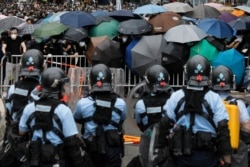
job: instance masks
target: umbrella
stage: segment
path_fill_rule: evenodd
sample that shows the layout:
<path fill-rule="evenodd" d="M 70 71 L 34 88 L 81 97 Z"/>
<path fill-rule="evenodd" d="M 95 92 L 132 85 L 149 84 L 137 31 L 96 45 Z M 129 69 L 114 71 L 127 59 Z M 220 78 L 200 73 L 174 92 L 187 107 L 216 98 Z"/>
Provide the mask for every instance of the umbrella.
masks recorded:
<path fill-rule="evenodd" d="M 15 27 L 19 25 L 20 25 L 20 24 L 25 22 L 26 21 L 22 19 L 14 16 L 9 16 L 5 18 L 0 20 L 0 28 L 1 32 L 3 30 L 7 30 L 11 28 L 11 27 Z"/>
<path fill-rule="evenodd" d="M 216 18 L 220 16 L 221 15 L 220 11 L 213 7 L 206 5 L 199 5 L 195 7 L 192 9 L 194 10 L 186 13 L 185 14 L 186 16 L 199 19 L 204 18 Z"/>
<path fill-rule="evenodd" d="M 237 6 L 234 8 L 241 10 L 245 12 L 250 13 L 250 7 L 242 5 L 241 6 Z"/>
<path fill-rule="evenodd" d="M 165 4 L 162 6 L 168 10 L 166 11 L 170 11 L 178 13 L 185 13 L 193 10 L 193 9 L 188 3 L 178 2 L 173 2 Z"/>
<path fill-rule="evenodd" d="M 245 15 L 245 12 L 241 10 L 237 9 L 234 10 L 230 13 L 238 17 Z"/>
<path fill-rule="evenodd" d="M 224 5 L 220 3 L 210 2 L 208 3 L 203 4 L 209 6 L 210 6 L 215 8 L 219 10 L 219 9 L 224 7 Z"/>
<path fill-rule="evenodd" d="M 215 59 L 219 52 L 217 48 L 206 40 L 207 39 L 205 39 L 201 40 L 201 41 L 190 48 L 190 57 L 192 57 L 196 55 L 200 55 L 207 58 L 208 59 L 210 63 L 212 63 L 214 59 Z"/>
<path fill-rule="evenodd" d="M 236 30 L 245 30 L 250 29 L 250 21 L 244 20 L 246 19 L 239 18 L 237 19 L 232 21 L 228 23 L 230 26 Z"/>
<path fill-rule="evenodd" d="M 0 20 L 8 17 L 8 16 L 1 14 L 0 15 Z"/>
<path fill-rule="evenodd" d="M 108 16 L 108 12 L 106 12 L 102 10 L 96 10 L 90 13 L 90 14 L 94 16 L 94 17 L 99 16 Z"/>
<path fill-rule="evenodd" d="M 52 23 L 48 23 L 40 25 L 39 27 L 35 29 L 35 30 L 32 34 L 33 36 L 40 37 L 47 37 L 55 35 L 58 35 L 68 29 L 68 26 L 62 24 L 58 22 L 50 22 Z"/>
<path fill-rule="evenodd" d="M 222 12 L 220 16 L 218 18 L 223 21 L 227 23 L 231 21 L 236 20 L 238 17 L 228 12 Z"/>
<path fill-rule="evenodd" d="M 132 12 L 135 14 L 139 14 L 137 15 L 146 14 L 155 14 L 163 12 L 166 12 L 167 11 L 166 8 L 162 7 L 164 6 L 160 6 L 153 4 L 146 4 L 148 5 L 144 5 L 137 8 Z"/>
<path fill-rule="evenodd" d="M 162 49 L 166 47 L 166 43 L 162 35 L 152 35 L 150 36 L 143 36 L 137 44 L 133 47 L 131 51 L 132 55 L 132 70 L 141 76 L 143 76 L 145 73 L 148 67 L 149 67 L 155 64 L 161 64 L 162 62 Z"/>
<path fill-rule="evenodd" d="M 218 38 L 231 38 L 233 35 L 233 30 L 231 26 L 230 26 L 226 23 L 225 22 L 218 19 L 212 18 L 206 18 L 208 19 L 203 19 L 198 22 L 197 26 L 203 30 L 206 34 L 214 36 Z"/>
<path fill-rule="evenodd" d="M 37 28 L 41 25 L 37 24 L 26 24 L 26 23 L 21 27 L 20 27 L 19 31 L 19 35 L 21 35 L 21 36 L 25 34 L 32 34 L 36 28 Z"/>
<path fill-rule="evenodd" d="M 119 33 L 117 29 L 118 29 L 119 22 L 116 20 L 111 20 L 108 22 L 103 22 L 97 25 L 90 28 L 89 32 L 89 36 L 94 37 L 103 36 L 107 36 L 111 38 L 112 39 L 117 36 L 119 35 Z"/>
<path fill-rule="evenodd" d="M 96 25 L 97 25 L 103 22 L 108 22 L 114 19 L 112 17 L 99 15 L 100 16 L 95 16 L 96 21 Z"/>
<path fill-rule="evenodd" d="M 143 19 L 129 19 L 131 20 L 124 21 L 120 23 L 118 27 L 118 31 L 123 34 L 130 35 L 137 35 L 144 34 L 151 31 L 152 29 L 152 25 L 150 23 Z"/>
<path fill-rule="evenodd" d="M 181 16 L 173 12 L 163 12 L 165 13 L 160 13 L 154 16 L 150 17 L 149 22 L 149 23 L 153 25 L 153 33 L 164 33 L 171 28 L 180 24 Z"/>
<path fill-rule="evenodd" d="M 94 54 L 92 58 L 92 65 L 101 63 L 105 64 L 110 67 L 116 68 L 120 68 L 122 64 L 122 58 L 123 56 L 120 50 L 120 43 L 116 41 L 109 39 L 111 38 L 106 37 L 105 39 L 98 44 L 96 45 Z"/>
<path fill-rule="evenodd" d="M 164 35 L 164 37 L 168 43 L 169 42 L 185 43 L 199 41 L 206 37 L 207 35 L 206 33 L 196 26 L 195 25 L 183 24 L 181 25 L 180 25 L 173 27 L 167 31 Z"/>
<path fill-rule="evenodd" d="M 56 13 L 55 13 L 52 15 L 43 19 L 40 23 L 41 24 L 53 22 L 60 21 L 60 16 L 68 12 L 69 11 L 61 11 Z"/>
<path fill-rule="evenodd" d="M 125 63 L 127 67 L 131 70 L 132 70 L 132 53 L 131 51 L 134 46 L 138 43 L 140 39 L 139 38 L 135 38 L 127 45 L 126 49 L 125 53 L 126 51 L 125 56 Z"/>
<path fill-rule="evenodd" d="M 215 59 L 214 60 L 212 64 L 215 68 L 216 67 L 220 65 L 224 65 L 228 67 L 228 68 L 232 70 L 232 71 L 236 77 L 236 84 L 241 84 L 244 75 L 245 67 L 245 59 L 243 55 L 234 48 L 232 48 L 227 50 L 219 52 L 219 53 Z"/>
<path fill-rule="evenodd" d="M 119 21 L 123 21 L 131 19 L 140 18 L 138 15 L 135 15 L 131 12 L 133 11 L 123 9 L 121 10 L 116 10 L 109 13 L 108 15 L 113 18 Z"/>
<path fill-rule="evenodd" d="M 78 42 L 87 37 L 88 37 L 88 35 L 87 31 L 83 28 L 81 28 L 69 27 L 65 33 L 64 33 L 63 37 L 64 39 L 73 41 Z"/>
<path fill-rule="evenodd" d="M 60 16 L 60 23 L 71 26 L 79 28 L 80 27 L 92 25 L 95 25 L 96 23 L 95 17 L 92 15 L 86 12 L 80 11 L 70 11 L 72 12 L 68 12 Z"/>
<path fill-rule="evenodd" d="M 188 45 L 187 44 L 183 44 L 179 43 L 169 42 L 165 48 L 164 48 L 162 52 L 163 52 L 162 59 L 162 64 L 168 71 L 169 72 L 174 73 L 178 73 L 183 72 L 183 67 L 187 60 L 188 60 L 190 52 L 190 49 Z"/>
<path fill-rule="evenodd" d="M 86 56 L 89 62 L 92 63 L 92 58 L 94 54 L 96 46 L 107 38 L 107 36 L 101 36 L 99 37 L 91 37 L 90 39 L 90 43 L 87 45 Z"/>

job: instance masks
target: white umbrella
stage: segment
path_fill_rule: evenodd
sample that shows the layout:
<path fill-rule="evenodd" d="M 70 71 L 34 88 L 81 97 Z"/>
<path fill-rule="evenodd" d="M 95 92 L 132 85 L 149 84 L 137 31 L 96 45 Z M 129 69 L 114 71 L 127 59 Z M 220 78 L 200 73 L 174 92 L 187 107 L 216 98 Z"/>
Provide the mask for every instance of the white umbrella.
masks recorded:
<path fill-rule="evenodd" d="M 186 43 L 191 42 L 199 41 L 206 37 L 207 35 L 203 30 L 194 25 L 185 24 L 181 24 L 183 25 L 180 25 L 170 28 L 164 35 L 165 40 L 168 42 Z"/>
<path fill-rule="evenodd" d="M 170 11 L 178 13 L 185 13 L 193 10 L 193 9 L 188 3 L 178 2 L 174 2 L 166 4 L 165 4 L 162 6 L 168 10 L 166 11 Z"/>

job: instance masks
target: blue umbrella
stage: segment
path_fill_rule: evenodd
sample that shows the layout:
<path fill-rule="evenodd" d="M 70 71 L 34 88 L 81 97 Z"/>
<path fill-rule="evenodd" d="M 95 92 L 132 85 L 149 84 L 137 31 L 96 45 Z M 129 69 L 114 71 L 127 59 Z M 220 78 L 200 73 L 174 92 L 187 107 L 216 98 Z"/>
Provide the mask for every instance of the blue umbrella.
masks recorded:
<path fill-rule="evenodd" d="M 97 16 L 108 16 L 108 12 L 106 12 L 102 10 L 95 10 L 94 12 L 90 13 L 92 15 L 96 17 Z"/>
<path fill-rule="evenodd" d="M 229 38 L 233 37 L 233 32 L 234 32 L 232 27 L 228 24 L 223 21 L 222 21 L 218 19 L 210 18 L 205 18 L 207 19 L 203 19 L 198 22 L 197 26 L 205 32 L 207 33 L 205 34 L 211 35 L 218 38 Z"/>
<path fill-rule="evenodd" d="M 133 39 L 131 42 L 130 42 L 126 48 L 125 59 L 125 63 L 130 70 L 132 69 L 132 52 L 131 51 L 135 45 L 139 42 L 140 39 L 138 38 Z"/>
<path fill-rule="evenodd" d="M 80 11 L 70 11 L 72 12 L 68 12 L 60 16 L 60 23 L 62 23 L 62 24 L 78 28 L 85 26 L 95 25 L 96 23 L 95 17 L 92 15 L 86 12 Z"/>
<path fill-rule="evenodd" d="M 245 66 L 245 59 L 243 55 L 234 48 L 232 48 L 227 50 L 219 52 L 219 53 L 212 63 L 213 67 L 216 67 L 220 65 L 224 65 L 229 68 L 233 72 L 236 77 L 236 84 L 241 84 L 243 76 L 244 76 Z"/>
<path fill-rule="evenodd" d="M 133 13 L 136 14 L 140 15 L 141 14 L 155 14 L 165 12 L 167 11 L 166 8 L 162 7 L 164 6 L 160 6 L 153 4 L 147 4 L 149 5 L 144 5 L 139 7 L 135 9 Z"/>

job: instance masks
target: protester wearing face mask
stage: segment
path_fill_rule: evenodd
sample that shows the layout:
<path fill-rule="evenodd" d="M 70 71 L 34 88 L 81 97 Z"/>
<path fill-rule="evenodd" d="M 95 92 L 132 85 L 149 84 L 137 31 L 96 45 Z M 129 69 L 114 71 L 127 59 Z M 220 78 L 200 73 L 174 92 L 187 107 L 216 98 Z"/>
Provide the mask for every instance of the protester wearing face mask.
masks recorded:
<path fill-rule="evenodd" d="M 3 53 L 6 57 L 6 72 L 3 85 L 4 85 L 3 90 L 2 98 L 5 98 L 7 94 L 7 85 L 9 85 L 10 80 L 16 80 L 18 79 L 18 75 L 20 68 L 19 64 L 20 58 L 18 59 L 17 57 L 13 57 L 13 55 L 19 55 L 25 52 L 26 52 L 26 46 L 24 42 L 18 34 L 18 29 L 15 27 L 11 27 L 13 28 L 10 28 L 9 36 L 3 41 L 2 47 L 2 51 Z"/>

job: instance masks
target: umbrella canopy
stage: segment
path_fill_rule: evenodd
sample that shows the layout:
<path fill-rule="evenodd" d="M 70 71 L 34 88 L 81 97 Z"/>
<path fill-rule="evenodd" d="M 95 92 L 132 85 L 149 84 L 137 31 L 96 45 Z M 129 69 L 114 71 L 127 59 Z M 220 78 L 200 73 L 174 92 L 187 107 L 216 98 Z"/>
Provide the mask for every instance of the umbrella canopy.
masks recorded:
<path fill-rule="evenodd" d="M 52 22 L 50 23 L 42 24 L 42 25 L 35 29 L 35 30 L 32 34 L 33 36 L 40 37 L 47 37 L 55 35 L 59 35 L 60 34 L 69 28 L 69 27 L 58 22 Z"/>
<path fill-rule="evenodd" d="M 183 44 L 179 43 L 169 42 L 165 48 L 164 48 L 162 52 L 163 52 L 162 59 L 162 65 L 169 71 L 167 72 L 174 73 L 178 73 L 183 72 L 183 67 L 187 60 L 188 60 L 190 52 L 190 49 L 188 45 L 187 44 Z"/>
<path fill-rule="evenodd" d="M 106 12 L 102 10 L 96 10 L 90 13 L 90 14 L 94 16 L 94 17 L 99 16 L 108 16 L 108 12 Z"/>
<path fill-rule="evenodd" d="M 166 8 L 162 7 L 164 6 L 160 6 L 153 4 L 149 4 L 141 6 L 137 8 L 132 12 L 135 14 L 141 15 L 142 13 L 142 15 L 145 14 L 155 14 L 163 12 L 166 12 L 167 11 Z"/>
<path fill-rule="evenodd" d="M 70 11 L 72 12 L 68 12 L 60 16 L 60 23 L 70 26 L 77 27 L 77 28 L 85 26 L 95 25 L 96 23 L 95 17 L 92 15 L 86 12 L 80 11 Z"/>
<path fill-rule="evenodd" d="M 227 23 L 231 21 L 236 20 L 238 17 L 228 12 L 222 12 L 220 16 L 218 18 L 223 21 Z"/>
<path fill-rule="evenodd" d="M 219 52 L 219 53 L 215 59 L 214 60 L 212 64 L 215 68 L 216 67 L 220 65 L 224 65 L 228 67 L 228 68 L 232 70 L 232 71 L 236 77 L 236 84 L 241 84 L 244 75 L 245 67 L 245 60 L 243 55 L 234 48 L 232 48 L 227 50 Z"/>
<path fill-rule="evenodd" d="M 0 20 L 0 29 L 1 31 L 10 29 L 11 27 L 15 27 L 19 25 L 20 25 L 20 24 L 25 22 L 25 20 L 21 19 L 21 18 L 13 16 L 9 16 L 5 18 Z"/>
<path fill-rule="evenodd" d="M 121 52 L 120 51 L 120 43 L 116 41 L 109 39 L 111 38 L 106 37 L 105 39 L 98 44 L 96 45 L 93 57 L 92 58 L 92 63 L 93 65 L 101 63 L 105 64 L 110 67 L 116 68 L 120 68 L 122 64 L 122 58 L 123 56 Z"/>
<path fill-rule="evenodd" d="M 211 64 L 215 58 L 216 58 L 219 52 L 217 48 L 206 40 L 207 39 L 203 39 L 203 40 L 196 44 L 190 48 L 190 57 L 192 57 L 196 55 L 200 55 L 207 58 Z"/>
<path fill-rule="evenodd" d="M 113 18 L 119 21 L 123 21 L 131 19 L 140 18 L 139 16 L 132 13 L 132 11 L 123 9 L 121 10 L 116 10 L 109 13 L 108 15 Z"/>
<path fill-rule="evenodd" d="M 118 31 L 123 34 L 130 35 L 137 35 L 144 34 L 151 31 L 152 29 L 152 25 L 150 23 L 143 19 L 129 19 L 131 20 L 124 21 L 120 23 L 118 27 Z"/>
<path fill-rule="evenodd" d="M 232 21 L 228 23 L 230 26 L 236 30 L 250 30 L 250 21 L 244 20 L 246 19 L 239 18 L 237 19 Z"/>
<path fill-rule="evenodd" d="M 181 16 L 173 12 L 164 12 L 151 17 L 150 18 L 148 21 L 149 21 L 149 23 L 153 25 L 153 29 L 152 32 L 155 33 L 164 33 L 171 28 L 180 24 Z"/>
<path fill-rule="evenodd" d="M 180 25 L 173 27 L 167 31 L 164 35 L 164 37 L 168 43 L 169 42 L 185 43 L 199 41 L 206 37 L 207 35 L 206 33 L 196 26 L 195 25 L 183 24 L 181 25 Z"/>
<path fill-rule="evenodd" d="M 69 27 L 65 33 L 64 33 L 63 37 L 64 39 L 73 41 L 78 42 L 87 37 L 88 37 L 88 35 L 87 31 L 83 28 L 81 28 Z"/>
<path fill-rule="evenodd" d="M 120 34 L 118 31 L 118 27 L 119 23 L 117 20 L 111 20 L 108 22 L 103 22 L 97 25 L 90 28 L 89 32 L 89 36 L 93 37 L 106 36 L 110 37 L 112 39 Z"/>
<path fill-rule="evenodd" d="M 230 26 L 226 23 L 225 22 L 218 19 L 212 18 L 206 18 L 208 19 L 203 19 L 198 22 L 197 26 L 203 30 L 206 34 L 214 36 L 218 38 L 231 38 L 233 35 L 233 30 L 231 26 Z"/>
<path fill-rule="evenodd" d="M 94 54 L 96 46 L 107 38 L 107 36 L 102 36 L 98 37 L 92 37 L 90 38 L 90 42 L 87 47 L 86 54 L 86 56 L 90 64 L 92 64 L 92 58 Z"/>
<path fill-rule="evenodd" d="M 224 5 L 220 3 L 210 2 L 208 3 L 203 4 L 209 6 L 210 6 L 215 8 L 219 10 L 219 9 L 224 7 Z"/>
<path fill-rule="evenodd" d="M 125 53 L 126 51 L 125 56 L 125 63 L 127 67 L 131 70 L 132 70 L 132 53 L 131 51 L 135 45 L 139 42 L 140 39 L 139 38 L 135 38 L 127 45 L 126 49 Z"/>
<path fill-rule="evenodd" d="M 8 17 L 8 16 L 1 14 L 0 15 L 0 20 Z"/>
<path fill-rule="evenodd" d="M 108 22 L 114 19 L 112 17 L 99 15 L 100 16 L 95 16 L 96 21 L 96 25 L 97 25 L 103 22 Z"/>
<path fill-rule="evenodd" d="M 193 11 L 188 12 L 185 14 L 186 16 L 199 19 L 204 18 L 216 18 L 220 16 L 221 15 L 220 11 L 213 7 L 206 5 L 202 5 L 204 4 L 200 5 L 199 5 L 193 8 Z"/>
<path fill-rule="evenodd" d="M 45 18 L 41 20 L 40 24 L 48 23 L 53 22 L 60 21 L 60 16 L 68 12 L 69 11 L 61 11 L 56 13 L 55 13 L 51 15 L 50 16 Z"/>
<path fill-rule="evenodd" d="M 165 4 L 162 6 L 168 10 L 166 11 L 169 11 L 177 13 L 185 13 L 193 10 L 193 9 L 188 3 L 178 2 L 173 2 Z"/>
<path fill-rule="evenodd" d="M 132 70 L 141 76 L 143 76 L 145 73 L 148 67 L 149 67 L 155 64 L 161 64 L 162 62 L 162 49 L 166 47 L 166 43 L 162 35 L 152 35 L 150 36 L 143 36 L 137 44 L 133 47 L 131 51 L 132 55 Z"/>
<path fill-rule="evenodd" d="M 19 35 L 21 35 L 21 36 L 25 34 L 32 34 L 36 28 L 37 28 L 41 25 L 37 24 L 26 24 L 26 22 L 23 26 L 18 28 L 19 30 Z"/>
<path fill-rule="evenodd" d="M 234 10 L 230 13 L 234 15 L 236 15 L 234 16 L 240 17 L 245 15 L 245 12 L 241 10 L 237 9 Z"/>
<path fill-rule="evenodd" d="M 243 11 L 247 13 L 250 13 L 250 7 L 242 5 L 240 6 L 236 6 L 235 8 Z"/>

